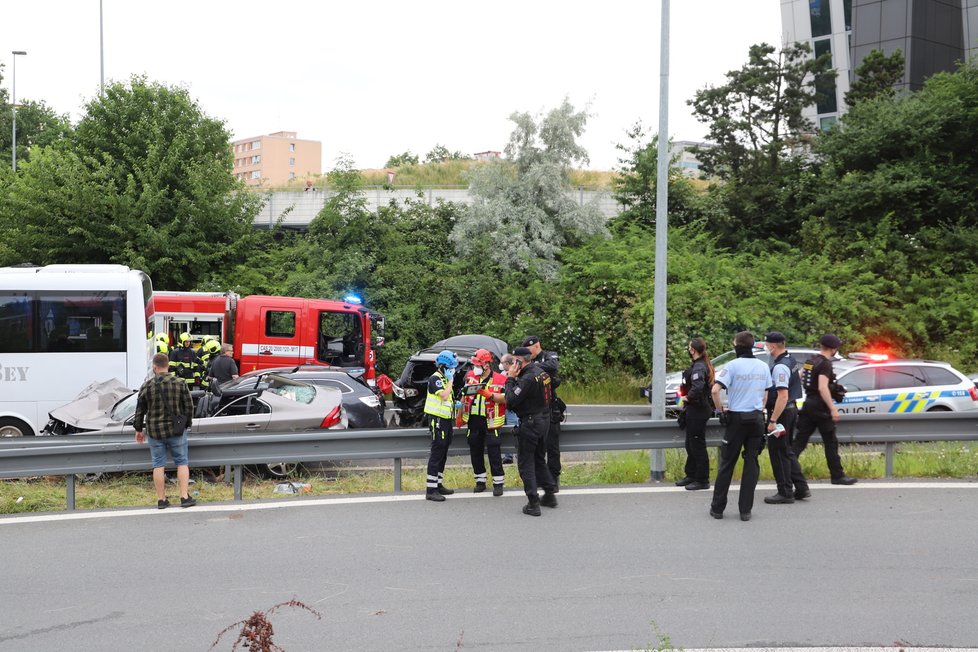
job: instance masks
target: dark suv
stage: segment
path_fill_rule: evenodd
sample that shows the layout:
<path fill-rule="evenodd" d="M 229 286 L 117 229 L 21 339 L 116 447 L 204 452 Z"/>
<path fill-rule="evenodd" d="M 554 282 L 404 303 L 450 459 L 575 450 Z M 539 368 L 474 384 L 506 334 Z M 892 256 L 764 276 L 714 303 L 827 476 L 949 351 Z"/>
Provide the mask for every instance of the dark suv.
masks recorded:
<path fill-rule="evenodd" d="M 417 352 L 409 358 L 400 376 L 393 386 L 392 391 L 393 397 L 392 401 L 398 424 L 405 427 L 416 427 L 422 423 L 424 405 L 427 392 L 427 381 L 435 371 L 435 360 L 439 352 L 447 349 L 456 353 L 459 363 L 454 380 L 455 391 L 460 390 L 465 374 L 471 367 L 469 360 L 476 350 L 483 348 L 493 353 L 493 369 L 498 368 L 499 359 L 507 352 L 506 342 L 484 335 L 470 334 L 456 336 L 445 339 Z"/>

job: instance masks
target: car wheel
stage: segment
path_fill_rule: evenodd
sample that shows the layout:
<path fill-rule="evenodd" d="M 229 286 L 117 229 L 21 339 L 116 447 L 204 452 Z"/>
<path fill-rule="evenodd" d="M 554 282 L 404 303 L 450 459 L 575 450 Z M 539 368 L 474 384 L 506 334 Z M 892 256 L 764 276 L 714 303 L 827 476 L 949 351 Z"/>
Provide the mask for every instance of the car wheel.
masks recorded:
<path fill-rule="evenodd" d="M 272 479 L 282 479 L 295 476 L 301 468 L 301 464 L 293 462 L 279 462 L 275 463 L 268 463 L 259 467 L 263 475 Z"/>
<path fill-rule="evenodd" d="M 944 406 L 935 406 L 933 407 L 928 409 L 927 412 L 949 412 L 952 410 L 948 407 Z"/>
<path fill-rule="evenodd" d="M 32 428 L 26 423 L 19 419 L 11 417 L 0 418 L 0 437 L 12 437 L 34 436 L 35 434 Z"/>

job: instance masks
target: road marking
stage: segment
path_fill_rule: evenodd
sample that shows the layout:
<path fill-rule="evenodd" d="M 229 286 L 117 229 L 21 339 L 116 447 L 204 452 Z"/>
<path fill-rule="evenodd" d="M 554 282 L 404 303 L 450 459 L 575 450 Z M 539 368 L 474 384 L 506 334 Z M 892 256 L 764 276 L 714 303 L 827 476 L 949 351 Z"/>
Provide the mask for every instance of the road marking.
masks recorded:
<path fill-rule="evenodd" d="M 421 492 L 412 494 L 306 498 L 282 501 L 270 499 L 259 503 L 242 503 L 198 504 L 191 508 L 172 507 L 164 510 L 154 508 L 121 508 L 108 510 L 9 516 L 0 516 L 0 525 L 78 520 L 104 519 L 151 515 L 168 516 L 231 512 L 230 518 L 240 517 L 241 512 L 276 509 L 339 505 L 420 501 L 426 498 Z M 965 481 L 959 482 L 864 482 L 856 485 L 844 486 L 825 484 L 810 484 L 813 494 L 825 491 L 909 490 L 932 489 L 978 490 L 978 483 Z M 561 489 L 560 496 L 668 493 L 689 493 L 683 488 L 670 485 L 656 486 L 635 486 L 568 488 Z M 806 652 L 810 650 L 860 650 L 864 648 L 777 648 L 797 652 Z M 469 493 L 457 493 L 448 500 L 470 499 L 485 500 L 485 496 Z M 523 499 L 524 493 L 513 488 L 502 497 Z M 758 491 L 774 488 L 774 482 L 758 483 Z M 751 648 L 751 652 L 758 652 L 761 648 Z M 912 648 L 916 650 L 926 650 L 929 648 Z M 212 518 L 207 521 L 222 520 Z M 730 648 L 734 652 L 740 649 Z"/>
<path fill-rule="evenodd" d="M 888 646 L 864 647 L 837 646 L 833 647 L 765 647 L 735 648 L 731 647 L 721 648 L 678 648 L 684 652 L 899 652 L 947 652 L 952 649 L 956 652 L 978 652 L 978 648 L 970 648 L 956 647 L 952 648 L 942 647 L 918 647 L 897 644 Z M 605 652 L 629 652 L 624 650 L 610 650 Z M 663 648 L 670 650 L 674 648 Z"/>

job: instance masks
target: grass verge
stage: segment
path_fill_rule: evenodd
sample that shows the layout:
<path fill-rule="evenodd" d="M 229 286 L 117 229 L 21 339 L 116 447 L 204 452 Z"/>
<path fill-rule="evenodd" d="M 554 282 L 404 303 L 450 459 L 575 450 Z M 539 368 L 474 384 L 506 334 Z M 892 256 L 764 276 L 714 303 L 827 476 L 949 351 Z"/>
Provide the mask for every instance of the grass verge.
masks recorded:
<path fill-rule="evenodd" d="M 898 478 L 975 478 L 978 467 L 978 443 L 942 443 L 904 443 L 898 446 L 894 464 L 894 475 Z M 622 485 L 647 483 L 649 476 L 649 451 L 626 451 L 597 454 L 594 460 L 568 463 L 560 480 L 563 487 L 598 485 Z M 155 506 L 156 499 L 149 473 L 128 473 L 76 484 L 76 505 L 78 509 Z M 5 514 L 64 510 L 65 505 L 65 482 L 60 476 L 0 481 L 0 513 Z M 293 480 L 311 485 L 310 490 L 301 495 L 314 496 L 384 493 L 393 492 L 393 472 L 389 470 L 330 469 L 324 472 L 299 474 Z M 865 479 L 884 477 L 884 452 L 857 446 L 842 446 L 841 451 L 844 466 L 848 474 Z M 233 489 L 230 485 L 204 483 L 199 474 L 194 474 L 197 481 L 190 489 L 201 503 L 233 501 Z M 807 449 L 800 461 L 807 478 L 826 481 L 829 477 L 821 445 Z M 473 487 L 472 473 L 464 458 L 452 458 L 453 465 L 446 470 L 446 485 L 464 492 Z M 243 499 L 248 500 L 284 498 L 273 490 L 278 482 L 249 476 L 243 484 Z M 402 489 L 406 492 L 423 492 L 425 483 L 424 466 L 411 466 L 402 472 Z M 666 483 L 683 477 L 684 451 L 670 449 L 666 451 Z M 505 466 L 507 492 L 520 491 L 521 484 L 514 464 Z M 773 480 L 767 455 L 761 455 L 761 481 Z M 711 471 L 716 472 L 716 450 L 710 449 Z M 179 493 L 174 484 L 168 484 L 167 493 L 171 498 Z M 734 477 L 740 479 L 739 465 Z"/>

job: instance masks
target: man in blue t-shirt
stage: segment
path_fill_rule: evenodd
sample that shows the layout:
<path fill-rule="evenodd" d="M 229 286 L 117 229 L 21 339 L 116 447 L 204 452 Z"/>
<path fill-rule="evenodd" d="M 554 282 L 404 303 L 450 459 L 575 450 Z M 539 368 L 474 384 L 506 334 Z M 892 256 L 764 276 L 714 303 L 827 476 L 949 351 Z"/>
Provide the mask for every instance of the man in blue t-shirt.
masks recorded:
<path fill-rule="evenodd" d="M 717 372 L 712 390 L 714 403 L 721 415 L 721 421 L 726 423 L 726 429 L 720 450 L 720 461 L 709 515 L 721 519 L 727 503 L 727 495 L 737 461 L 744 450 L 744 465 L 738 500 L 741 521 L 750 521 L 755 489 L 759 475 L 758 457 L 763 445 L 764 429 L 764 409 L 767 390 L 772 384 L 771 375 L 767 365 L 753 356 L 755 339 L 749 331 L 743 331 L 736 334 L 733 342 L 737 358 Z M 728 403 L 725 409 L 720 393 L 721 389 L 727 391 Z"/>

